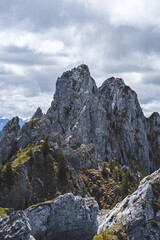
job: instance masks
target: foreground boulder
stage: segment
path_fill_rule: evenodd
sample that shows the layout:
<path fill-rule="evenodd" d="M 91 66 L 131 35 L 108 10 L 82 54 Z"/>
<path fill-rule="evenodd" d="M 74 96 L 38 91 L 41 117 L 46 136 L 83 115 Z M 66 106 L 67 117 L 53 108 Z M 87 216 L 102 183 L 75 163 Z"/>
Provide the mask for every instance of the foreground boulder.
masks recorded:
<path fill-rule="evenodd" d="M 0 221 L 0 239 L 7 240 L 34 240 L 33 236 L 30 235 L 31 231 L 31 227 L 29 223 L 29 220 L 26 215 L 24 211 L 16 211 L 18 212 L 13 212 L 7 217 L 2 220 L 1 218 Z"/>
<path fill-rule="evenodd" d="M 97 202 L 91 198 L 86 198 L 76 197 L 70 193 L 63 195 L 59 196 L 55 201 L 47 202 L 27 209 L 26 213 L 29 219 L 29 221 L 32 227 L 32 234 L 36 239 L 47 240 L 66 240 L 70 239 L 75 240 L 92 240 L 97 231 L 97 224 L 98 206 Z"/>
<path fill-rule="evenodd" d="M 118 239 L 124 238 L 122 239 L 128 239 L 135 240 L 139 239 L 144 240 L 160 240 L 160 169 L 152 174 L 144 178 L 141 182 L 138 188 L 132 195 L 128 196 L 121 202 L 116 205 L 115 208 L 108 213 L 104 214 L 103 212 L 100 213 L 98 219 L 99 226 L 98 229 L 98 233 L 104 232 L 103 234 L 105 237 L 109 237 L 106 235 L 112 233 L 121 238 L 115 238 Z M 95 239 L 101 239 L 96 237 L 95 237 Z M 109 238 L 102 238 L 107 239 Z"/>

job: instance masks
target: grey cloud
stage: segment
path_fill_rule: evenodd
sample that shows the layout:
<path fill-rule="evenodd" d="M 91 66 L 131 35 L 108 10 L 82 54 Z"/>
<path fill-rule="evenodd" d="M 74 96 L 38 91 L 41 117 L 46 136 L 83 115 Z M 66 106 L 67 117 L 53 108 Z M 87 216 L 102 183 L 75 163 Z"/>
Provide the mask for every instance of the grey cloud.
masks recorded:
<path fill-rule="evenodd" d="M 143 28 L 124 26 L 113 27 L 110 23 L 108 16 L 96 14 L 96 11 L 92 11 L 92 8 L 85 8 L 84 5 L 75 1 L 67 1 L 61 0 L 57 1 L 49 0 L 44 1 L 34 0 L 30 0 L 22 2 L 22 0 L 6 0 L 0 2 L 0 27 L 1 31 L 9 28 L 11 32 L 18 28 L 32 33 L 37 32 L 43 35 L 45 33 L 46 39 L 50 28 L 54 31 L 47 37 L 52 40 L 61 40 L 64 44 L 64 51 L 57 54 L 48 54 L 36 53 L 25 47 L 18 47 L 13 44 L 0 50 L 0 63 L 10 65 L 16 65 L 24 70 L 25 76 L 20 76 L 10 70 L 0 67 L 0 94 L 2 98 L 6 93 L 8 87 L 10 92 L 14 94 L 14 88 L 18 91 L 21 96 L 21 103 L 26 109 L 27 115 L 33 109 L 31 101 L 33 97 L 39 99 L 44 94 L 52 95 L 55 90 L 55 84 L 57 77 L 70 68 L 85 61 L 89 66 L 91 70 L 91 74 L 99 77 L 112 75 L 121 77 L 121 74 L 134 72 L 143 74 L 142 82 L 135 84 L 135 88 L 140 95 L 140 100 L 142 104 L 147 104 L 154 99 L 159 99 L 158 90 L 154 91 L 154 87 L 160 84 L 159 78 L 160 71 L 154 69 L 150 63 L 148 57 L 150 55 L 160 55 L 160 46 L 159 42 L 160 36 L 160 31 L 153 26 Z M 153 84 L 152 92 L 147 92 L 146 97 L 144 93 L 149 84 Z M 68 31 L 68 27 L 73 27 L 73 34 Z M 19 107 L 14 108 L 14 112 L 22 111 Z M 9 100 L 7 102 L 7 109 L 9 109 Z M 26 98 L 30 99 L 27 104 Z M 3 98 L 2 106 L 5 101 Z M 39 105 L 36 101 L 35 106 Z M 14 101 L 19 102 L 14 99 L 13 104 L 14 106 Z"/>
<path fill-rule="evenodd" d="M 18 89 L 16 90 L 21 93 L 22 96 L 27 97 L 32 97 L 39 96 L 42 92 L 51 93 L 53 94 L 54 90 L 55 83 L 57 76 L 54 75 L 53 73 L 54 72 L 44 68 L 43 71 L 30 70 L 27 76 L 26 77 L 22 76 L 13 75 L 0 76 L 0 89 L 11 91 L 14 89 Z M 1 90 L 1 91 L 3 95 L 3 91 Z"/>
<path fill-rule="evenodd" d="M 160 87 L 160 72 L 156 73 L 152 72 L 154 73 L 149 74 L 145 74 L 145 75 L 142 80 L 142 81 L 144 84 L 148 84 L 159 85 Z"/>
<path fill-rule="evenodd" d="M 53 56 L 49 54 L 35 53 L 27 48 L 24 47 L 22 48 L 14 46 L 9 46 L 7 47 L 2 49 L 2 51 L 0 55 L 0 62 L 6 63 L 10 63 L 14 64 L 30 66 L 37 65 L 55 65 L 57 60 L 53 59 Z"/>
<path fill-rule="evenodd" d="M 0 2 L 1 26 L 2 30 L 4 25 L 8 27 L 14 27 L 16 23 L 18 27 L 30 27 L 30 31 L 45 31 L 50 28 L 56 27 L 60 27 L 64 28 L 64 26 L 77 22 L 77 23 L 82 24 L 89 20 L 90 21 L 94 21 L 94 16 L 92 12 L 86 10 L 83 4 L 77 2 L 71 3 L 67 2 L 63 0 L 56 1 L 48 0 L 39 2 L 39 0 L 33 0 L 35 1 L 30 0 L 22 2 L 21 0 L 16 0 L 12 1 L 6 0 L 5 3 L 2 1 Z"/>

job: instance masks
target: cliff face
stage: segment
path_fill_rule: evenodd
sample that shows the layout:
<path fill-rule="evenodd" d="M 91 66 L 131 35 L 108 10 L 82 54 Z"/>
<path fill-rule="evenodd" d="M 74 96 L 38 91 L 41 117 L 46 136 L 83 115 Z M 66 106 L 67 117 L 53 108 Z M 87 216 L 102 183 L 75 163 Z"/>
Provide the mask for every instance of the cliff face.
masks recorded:
<path fill-rule="evenodd" d="M 112 157 L 117 157 L 122 163 L 127 165 L 134 171 L 141 168 L 147 172 L 155 170 L 159 166 L 160 150 L 160 127 L 159 114 L 154 113 L 148 120 L 144 115 L 137 99 L 136 93 L 127 86 L 125 84 L 122 79 L 112 78 L 106 80 L 99 89 L 97 87 L 86 65 L 82 65 L 78 67 L 66 72 L 57 80 L 56 87 L 56 91 L 51 106 L 44 116 L 39 108 L 30 122 L 24 124 L 18 135 L 14 133 L 14 138 L 17 143 L 18 149 L 23 148 L 29 143 L 37 144 L 35 143 L 43 139 L 47 134 L 51 142 L 55 142 L 55 137 L 58 133 L 63 136 L 64 142 L 60 142 L 60 147 L 73 149 L 81 151 L 82 145 L 89 149 L 92 148 L 92 163 L 87 165 L 83 164 L 80 160 L 80 169 L 91 167 L 96 168 L 102 165 L 103 158 L 107 161 Z M 1 138 L 0 162 L 4 162 L 7 158 L 2 156 L 4 137 Z M 10 145 L 11 140 L 8 140 Z"/>

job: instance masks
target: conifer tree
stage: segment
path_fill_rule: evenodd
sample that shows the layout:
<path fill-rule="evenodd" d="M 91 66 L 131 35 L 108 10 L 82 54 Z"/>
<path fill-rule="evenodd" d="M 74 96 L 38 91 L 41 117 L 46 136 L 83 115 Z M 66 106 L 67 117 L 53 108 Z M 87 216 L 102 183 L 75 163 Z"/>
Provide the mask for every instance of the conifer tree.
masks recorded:
<path fill-rule="evenodd" d="M 62 150 L 62 148 L 59 153 L 58 160 L 58 165 L 57 167 L 58 171 L 57 175 L 58 175 L 59 180 L 63 180 L 67 178 L 67 167 L 64 156 Z"/>
<path fill-rule="evenodd" d="M 49 151 L 50 147 L 48 136 L 45 136 L 44 141 L 42 145 L 42 150 L 45 156 Z"/>
<path fill-rule="evenodd" d="M 8 185 L 13 185 L 14 183 L 14 174 L 11 163 L 9 162 L 6 164 L 6 168 L 4 169 L 3 176 L 5 180 Z"/>
<path fill-rule="evenodd" d="M 128 195 L 128 180 L 129 182 L 128 177 L 126 173 L 122 180 L 121 193 L 121 195 L 123 198 Z"/>

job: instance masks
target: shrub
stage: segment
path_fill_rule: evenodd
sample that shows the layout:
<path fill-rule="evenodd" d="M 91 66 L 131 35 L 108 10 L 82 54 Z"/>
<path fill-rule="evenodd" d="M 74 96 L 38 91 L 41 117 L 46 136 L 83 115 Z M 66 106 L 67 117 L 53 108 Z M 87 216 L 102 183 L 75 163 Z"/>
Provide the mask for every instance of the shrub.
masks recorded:
<path fill-rule="evenodd" d="M 30 120 L 29 125 L 30 123 L 30 129 L 33 129 L 34 127 L 34 120 L 32 120 L 34 119 Z"/>
<path fill-rule="evenodd" d="M 111 172 L 113 172 L 114 166 L 112 158 L 109 160 L 108 166 Z"/>
<path fill-rule="evenodd" d="M 120 203 L 120 196 L 118 195 L 116 195 L 116 197 L 111 207 L 112 210 L 119 201 Z"/>
<path fill-rule="evenodd" d="M 118 171 L 119 170 L 115 169 L 113 171 L 113 178 L 117 183 L 118 181 Z"/>
<path fill-rule="evenodd" d="M 1 165 L 0 166 L 0 185 L 2 183 L 3 179 L 3 169 Z"/>
<path fill-rule="evenodd" d="M 118 179 L 121 183 L 123 176 L 123 174 L 121 170 L 119 168 L 118 171 Z"/>

